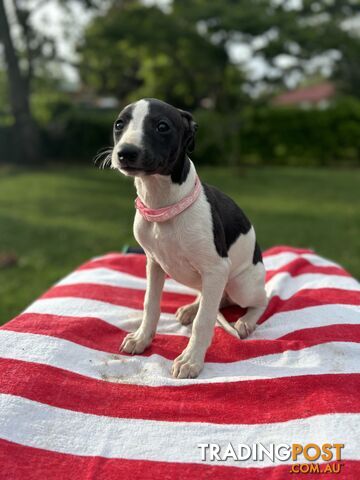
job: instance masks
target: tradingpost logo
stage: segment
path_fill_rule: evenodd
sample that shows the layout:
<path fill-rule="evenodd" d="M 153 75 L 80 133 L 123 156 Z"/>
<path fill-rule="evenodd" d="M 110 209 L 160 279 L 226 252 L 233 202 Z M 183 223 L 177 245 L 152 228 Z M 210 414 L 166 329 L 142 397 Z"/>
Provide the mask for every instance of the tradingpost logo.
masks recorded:
<path fill-rule="evenodd" d="M 289 469 L 290 473 L 306 474 L 307 473 L 328 473 L 337 474 L 341 472 L 344 465 L 341 462 L 341 457 L 344 444 L 338 443 L 326 443 L 321 445 L 314 443 L 309 443 L 304 445 L 296 443 L 290 444 L 270 444 L 265 446 L 261 443 L 255 443 L 251 445 L 241 443 L 236 445 L 229 443 L 224 446 L 214 443 L 201 443 L 197 445 L 200 450 L 201 460 L 219 463 L 224 463 L 228 461 L 242 462 L 249 461 L 258 462 L 269 461 L 273 463 L 285 462 L 289 464 Z"/>

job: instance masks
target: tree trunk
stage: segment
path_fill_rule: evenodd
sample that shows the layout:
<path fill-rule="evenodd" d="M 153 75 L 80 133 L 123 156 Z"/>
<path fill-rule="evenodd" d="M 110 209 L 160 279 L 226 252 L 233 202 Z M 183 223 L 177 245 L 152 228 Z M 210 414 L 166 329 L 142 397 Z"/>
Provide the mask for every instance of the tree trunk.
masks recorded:
<path fill-rule="evenodd" d="M 15 134 L 16 140 L 13 147 L 17 149 L 17 160 L 23 163 L 37 163 L 40 159 L 40 138 L 38 129 L 30 111 L 29 99 L 30 93 L 28 84 L 21 74 L 18 57 L 15 50 L 10 31 L 9 24 L 5 9 L 4 0 L 0 0 L 0 40 L 4 46 L 5 59 L 7 64 L 7 72 L 12 112 L 15 118 Z"/>

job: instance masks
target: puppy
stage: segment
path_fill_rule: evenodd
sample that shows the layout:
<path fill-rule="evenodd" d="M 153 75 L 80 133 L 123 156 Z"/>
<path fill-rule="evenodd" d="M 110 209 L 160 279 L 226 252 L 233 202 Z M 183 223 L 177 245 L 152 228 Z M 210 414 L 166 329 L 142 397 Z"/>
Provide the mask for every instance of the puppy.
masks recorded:
<path fill-rule="evenodd" d="M 225 194 L 213 187 L 200 182 L 194 165 L 187 154 L 194 150 L 194 139 L 197 126 L 189 113 L 156 99 L 143 99 L 125 107 L 114 123 L 114 146 L 111 156 L 111 166 L 125 175 L 134 177 L 137 192 L 134 236 L 147 254 L 147 285 L 142 323 L 136 331 L 127 335 L 121 345 L 121 351 L 133 354 L 140 354 L 150 345 L 155 334 L 160 314 L 160 302 L 166 273 L 173 279 L 198 291 L 198 297 L 192 304 L 181 307 L 176 314 L 179 321 L 183 324 L 193 323 L 191 336 L 186 348 L 175 360 L 172 367 L 172 375 L 176 378 L 196 378 L 203 368 L 205 355 L 211 342 L 217 317 L 224 328 L 242 338 L 247 337 L 254 329 L 267 304 L 265 289 L 265 273 L 260 249 L 257 243 L 253 226 L 240 208 Z M 218 312 L 221 307 L 235 304 L 248 308 L 247 313 L 238 320 L 233 328 Z"/>

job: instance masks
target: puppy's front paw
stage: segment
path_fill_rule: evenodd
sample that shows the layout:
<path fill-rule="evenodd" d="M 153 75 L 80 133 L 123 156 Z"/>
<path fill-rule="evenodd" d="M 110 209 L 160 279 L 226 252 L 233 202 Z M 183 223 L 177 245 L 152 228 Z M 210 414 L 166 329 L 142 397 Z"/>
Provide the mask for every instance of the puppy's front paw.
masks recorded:
<path fill-rule="evenodd" d="M 151 344 L 152 338 L 147 336 L 142 332 L 142 331 L 138 330 L 134 332 L 127 335 L 124 339 L 120 347 L 120 351 L 132 354 L 140 354 Z"/>
<path fill-rule="evenodd" d="M 175 378 L 196 378 L 199 374 L 203 368 L 204 364 L 203 358 L 199 355 L 194 354 L 191 350 L 184 350 L 180 356 L 175 359 L 172 368 L 172 376 Z"/>

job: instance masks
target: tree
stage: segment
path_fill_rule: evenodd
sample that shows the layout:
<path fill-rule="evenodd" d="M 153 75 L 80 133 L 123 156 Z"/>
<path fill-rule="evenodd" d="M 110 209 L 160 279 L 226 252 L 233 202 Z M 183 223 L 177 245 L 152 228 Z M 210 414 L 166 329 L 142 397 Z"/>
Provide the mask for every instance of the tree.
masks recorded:
<path fill-rule="evenodd" d="M 40 148 L 39 133 L 30 111 L 29 98 L 30 93 L 29 88 L 29 83 L 24 77 L 20 69 L 19 60 L 11 35 L 7 14 L 5 9 L 4 0 L 0 0 L 0 38 L 4 47 L 4 52 L 8 70 L 8 81 L 10 92 L 10 97 L 11 105 L 15 121 L 17 139 L 16 143 L 21 162 L 33 163 L 37 162 L 39 158 Z"/>
<path fill-rule="evenodd" d="M 230 64 L 227 52 L 222 45 L 215 45 L 197 31 L 196 26 L 171 13 L 166 13 L 154 6 L 148 7 L 136 1 L 124 3 L 116 2 L 105 15 L 95 18 L 86 30 L 83 43 L 78 47 L 81 58 L 80 67 L 81 77 L 84 83 L 93 87 L 97 92 L 114 94 L 124 102 L 140 97 L 153 96 L 164 99 L 183 108 L 195 108 L 205 100 L 210 104 L 219 106 L 231 97 L 235 91 L 239 97 L 242 79 L 240 72 Z"/>
<path fill-rule="evenodd" d="M 30 99 L 33 81 L 36 74 L 36 70 L 40 64 L 44 65 L 50 61 L 58 60 L 54 38 L 45 35 L 35 29 L 31 21 L 32 13 L 45 4 L 46 0 L 39 0 L 37 6 L 28 0 L 12 0 L 14 19 L 21 33 L 19 40 L 20 48 L 17 49 L 11 32 L 8 12 L 5 6 L 5 0 L 0 0 L 0 41 L 3 45 L 5 61 L 6 61 L 11 108 L 15 120 L 16 140 L 17 156 L 18 160 L 23 163 L 36 163 L 41 159 L 40 138 L 39 130 L 31 112 Z M 89 8 L 98 8 L 101 0 L 73 0 Z M 58 4 L 66 8 L 72 0 L 58 0 Z"/>
<path fill-rule="evenodd" d="M 330 63 L 331 53 L 338 52 L 337 60 L 333 60 L 331 75 L 333 79 L 339 82 L 339 88 L 346 92 L 360 97 L 360 72 L 358 58 L 360 43 L 359 28 L 349 29 L 348 22 L 360 14 L 360 2 L 356 0 L 304 0 L 295 3 L 284 0 L 255 0 L 251 2 L 244 0 L 213 0 L 209 2 L 205 0 L 173 0 L 173 11 L 180 17 L 201 26 L 203 35 L 215 42 L 229 46 L 240 41 L 250 47 L 252 57 L 266 60 L 268 64 L 265 80 L 269 83 L 284 84 L 292 75 L 301 78 L 308 74 L 310 65 L 314 58 L 320 56 L 327 57 Z M 280 55 L 287 58 L 286 66 L 280 67 L 279 62 Z"/>

